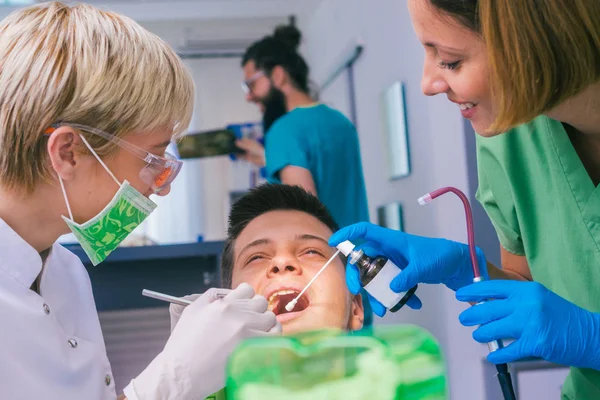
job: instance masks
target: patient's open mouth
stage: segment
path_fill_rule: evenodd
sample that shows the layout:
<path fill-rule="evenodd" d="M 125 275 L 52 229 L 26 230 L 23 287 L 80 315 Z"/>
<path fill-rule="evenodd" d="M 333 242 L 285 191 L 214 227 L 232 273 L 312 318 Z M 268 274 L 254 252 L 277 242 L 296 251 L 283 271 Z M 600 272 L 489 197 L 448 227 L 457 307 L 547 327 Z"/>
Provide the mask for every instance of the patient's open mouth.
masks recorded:
<path fill-rule="evenodd" d="M 282 289 L 272 294 L 268 299 L 268 309 L 274 312 L 275 315 L 281 315 L 291 313 L 286 310 L 285 306 L 295 298 L 301 292 L 291 289 Z M 306 295 L 303 295 L 298 301 L 295 307 L 291 312 L 299 312 L 303 311 L 308 307 L 310 303 Z"/>

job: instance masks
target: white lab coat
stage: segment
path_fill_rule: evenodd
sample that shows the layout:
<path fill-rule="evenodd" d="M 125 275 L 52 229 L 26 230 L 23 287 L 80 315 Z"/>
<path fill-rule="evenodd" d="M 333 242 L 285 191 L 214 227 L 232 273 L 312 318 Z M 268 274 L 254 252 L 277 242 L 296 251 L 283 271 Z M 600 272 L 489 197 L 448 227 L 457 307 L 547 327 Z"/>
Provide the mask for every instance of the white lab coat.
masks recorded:
<path fill-rule="evenodd" d="M 116 399 L 116 394 L 112 374 L 107 356 L 88 274 L 78 257 L 58 244 L 54 244 L 44 264 L 39 295 L 29 289 L 42 269 L 42 262 L 39 254 L 0 219 L 0 399 L 83 400 Z"/>

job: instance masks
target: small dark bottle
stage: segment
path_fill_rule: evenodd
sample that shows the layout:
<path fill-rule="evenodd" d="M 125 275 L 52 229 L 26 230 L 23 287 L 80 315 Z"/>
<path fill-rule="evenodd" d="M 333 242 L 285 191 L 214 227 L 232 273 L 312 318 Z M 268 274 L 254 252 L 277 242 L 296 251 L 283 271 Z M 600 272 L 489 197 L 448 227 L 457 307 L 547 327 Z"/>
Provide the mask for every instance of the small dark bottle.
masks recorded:
<path fill-rule="evenodd" d="M 337 248 L 347 257 L 350 264 L 356 265 L 359 270 L 361 283 L 365 290 L 392 312 L 395 312 L 404 306 L 417 289 L 417 284 L 405 293 L 396 293 L 390 287 L 391 281 L 403 271 L 390 260 L 384 257 L 380 256 L 373 258 L 369 257 L 361 250 L 355 250 L 355 246 L 351 241 L 346 241 L 339 244 Z"/>

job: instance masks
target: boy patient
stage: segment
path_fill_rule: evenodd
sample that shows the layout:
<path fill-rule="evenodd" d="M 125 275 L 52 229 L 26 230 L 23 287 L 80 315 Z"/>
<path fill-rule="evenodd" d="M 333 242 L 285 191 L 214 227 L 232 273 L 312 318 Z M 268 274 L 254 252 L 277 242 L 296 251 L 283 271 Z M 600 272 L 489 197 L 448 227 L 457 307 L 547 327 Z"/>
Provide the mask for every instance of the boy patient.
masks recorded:
<path fill-rule="evenodd" d="M 335 252 L 326 242 L 338 228 L 325 206 L 315 197 L 297 186 L 265 184 L 253 190 L 234 204 L 230 213 L 228 233 L 221 264 L 222 285 L 226 288 L 236 287 L 243 282 L 250 284 L 257 293 L 267 298 L 270 308 L 276 314 L 285 334 L 328 328 L 336 328 L 346 330 L 359 330 L 363 327 L 364 316 L 361 295 L 353 296 L 347 288 L 345 281 L 345 261 L 338 256 L 316 280 L 300 299 L 292 312 L 287 312 L 285 306 L 299 294 L 318 271 Z"/>

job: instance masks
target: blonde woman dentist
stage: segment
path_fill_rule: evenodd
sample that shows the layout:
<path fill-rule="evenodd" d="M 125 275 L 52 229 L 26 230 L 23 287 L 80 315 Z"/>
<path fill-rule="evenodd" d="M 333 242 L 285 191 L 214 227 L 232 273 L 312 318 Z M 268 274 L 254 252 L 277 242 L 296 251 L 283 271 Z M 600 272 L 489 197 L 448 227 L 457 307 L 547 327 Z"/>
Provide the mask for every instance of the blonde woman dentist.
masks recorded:
<path fill-rule="evenodd" d="M 164 151 L 173 137 L 186 129 L 192 112 L 193 84 L 189 74 L 173 51 L 164 42 L 129 19 L 85 5 L 68 6 L 53 1 L 16 11 L 0 23 L 0 322 L 0 388 L 2 399 L 116 399 L 116 394 L 88 275 L 77 257 L 56 243 L 59 236 L 72 231 L 94 264 L 100 263 L 156 206 L 150 195 L 166 195 L 182 164 Z M 121 398 L 138 399 L 201 399 L 223 387 L 226 358 L 238 341 L 280 329 L 264 298 L 255 296 L 251 287 L 244 285 L 230 292 L 225 299 L 214 301 L 214 290 L 202 296 L 184 311 L 163 351 L 129 384 Z"/>

